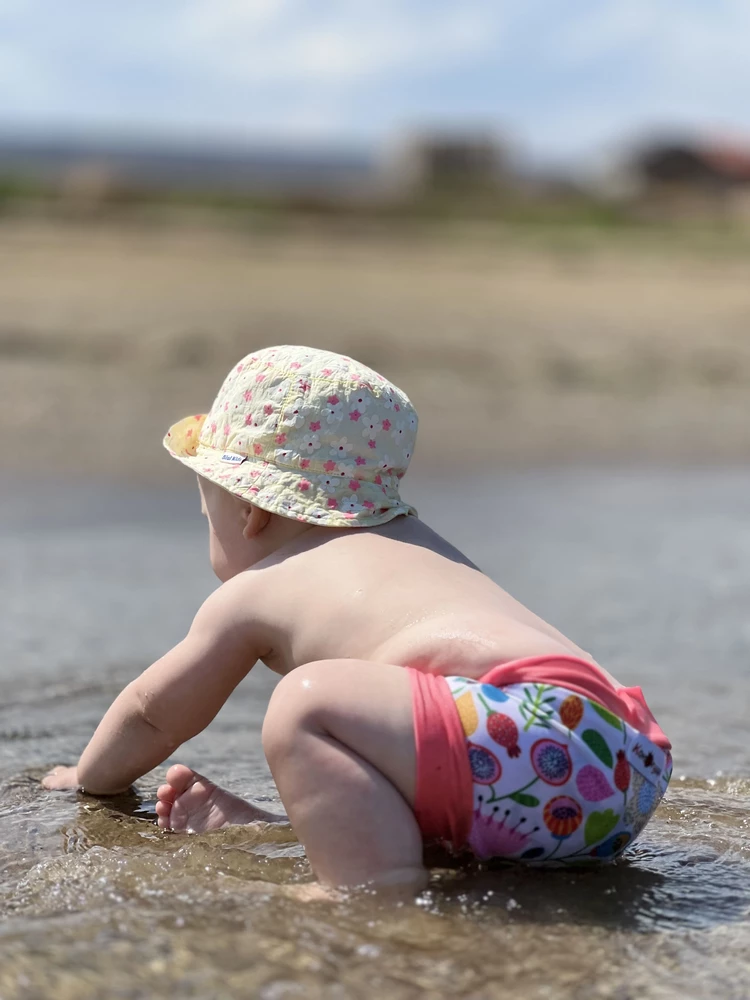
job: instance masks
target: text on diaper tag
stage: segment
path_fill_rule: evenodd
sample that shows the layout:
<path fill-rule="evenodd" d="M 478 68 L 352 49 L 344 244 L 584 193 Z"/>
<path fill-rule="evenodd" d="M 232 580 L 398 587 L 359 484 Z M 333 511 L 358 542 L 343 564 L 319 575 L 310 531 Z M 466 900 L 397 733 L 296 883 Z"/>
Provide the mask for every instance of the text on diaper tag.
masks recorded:
<path fill-rule="evenodd" d="M 231 452 L 224 452 L 221 457 L 221 461 L 224 462 L 235 465 L 239 465 L 247 459 L 247 456 Z"/>
<path fill-rule="evenodd" d="M 638 763 L 631 758 L 631 763 L 643 776 L 652 779 L 650 780 L 662 778 L 662 762 L 657 760 L 652 750 L 644 750 L 640 742 L 635 742 L 631 748 L 631 753 L 633 757 L 637 758 Z"/>

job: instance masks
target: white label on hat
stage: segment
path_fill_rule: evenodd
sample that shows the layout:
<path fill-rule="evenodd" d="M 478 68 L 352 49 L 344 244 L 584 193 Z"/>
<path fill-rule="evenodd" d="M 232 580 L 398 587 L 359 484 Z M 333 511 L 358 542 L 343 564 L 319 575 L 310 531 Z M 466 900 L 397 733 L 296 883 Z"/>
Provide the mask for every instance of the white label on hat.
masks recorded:
<path fill-rule="evenodd" d="M 247 456 L 231 452 L 225 452 L 221 457 L 221 461 L 224 462 L 235 465 L 239 465 L 247 459 Z"/>

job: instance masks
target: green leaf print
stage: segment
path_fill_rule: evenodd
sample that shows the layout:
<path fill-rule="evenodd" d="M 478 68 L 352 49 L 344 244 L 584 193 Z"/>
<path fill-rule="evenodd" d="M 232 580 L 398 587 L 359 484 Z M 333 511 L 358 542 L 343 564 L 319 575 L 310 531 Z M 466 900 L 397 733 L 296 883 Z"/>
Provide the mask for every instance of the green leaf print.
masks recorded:
<path fill-rule="evenodd" d="M 520 712 L 525 721 L 524 732 L 528 731 L 532 725 L 537 725 L 543 728 L 550 728 L 549 721 L 555 709 L 547 703 L 550 699 L 543 696 L 552 689 L 552 685 L 535 684 L 535 695 L 532 695 L 528 687 L 524 688 L 525 699 L 519 705 Z"/>
<path fill-rule="evenodd" d="M 592 751 L 603 764 L 612 769 L 613 763 L 613 756 L 606 742 L 599 732 L 591 729 L 587 729 L 582 734 L 581 739 Z"/>
<path fill-rule="evenodd" d="M 585 842 L 588 847 L 600 841 L 604 840 L 617 824 L 619 818 L 613 810 L 608 809 L 603 811 L 595 811 L 590 814 L 586 822 L 585 829 Z"/>
<path fill-rule="evenodd" d="M 599 704 L 593 701 L 589 701 L 590 706 L 598 715 L 612 726 L 619 731 L 622 731 L 623 727 L 622 720 Z"/>
<path fill-rule="evenodd" d="M 531 795 L 516 792 L 509 795 L 508 798 L 523 806 L 530 807 L 538 807 L 540 803 L 539 799 Z"/>

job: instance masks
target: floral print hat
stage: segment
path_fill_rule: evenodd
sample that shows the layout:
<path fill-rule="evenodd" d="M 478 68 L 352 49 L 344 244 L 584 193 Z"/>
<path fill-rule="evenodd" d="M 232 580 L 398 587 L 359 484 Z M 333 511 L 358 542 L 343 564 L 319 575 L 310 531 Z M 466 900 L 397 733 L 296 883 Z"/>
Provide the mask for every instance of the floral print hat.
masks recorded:
<path fill-rule="evenodd" d="M 407 396 L 376 372 L 347 357 L 326 351 L 296 346 L 280 346 L 261 350 L 244 358 L 227 376 L 208 414 L 187 417 L 172 426 L 163 441 L 170 454 L 202 476 L 235 495 L 273 513 L 331 527 L 366 527 L 382 524 L 401 514 L 417 514 L 399 495 L 399 483 L 411 459 L 417 431 L 417 415 Z"/>

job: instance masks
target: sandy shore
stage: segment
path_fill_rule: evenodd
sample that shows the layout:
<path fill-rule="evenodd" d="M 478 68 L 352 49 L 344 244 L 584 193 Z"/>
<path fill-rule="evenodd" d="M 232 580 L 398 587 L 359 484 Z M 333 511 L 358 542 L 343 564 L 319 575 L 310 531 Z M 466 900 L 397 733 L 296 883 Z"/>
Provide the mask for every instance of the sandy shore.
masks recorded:
<path fill-rule="evenodd" d="M 172 471 L 159 445 L 163 430 L 176 417 L 208 406 L 227 368 L 249 350 L 279 342 L 304 343 L 350 353 L 381 370 L 409 393 L 423 418 L 417 460 L 523 462 L 612 459 L 731 461 L 750 456 L 747 422 L 750 381 L 750 288 L 748 259 L 722 260 L 686 253 L 664 255 L 655 246 L 602 244 L 576 253 L 516 247 L 509 240 L 370 237 L 212 232 L 204 228 L 57 226 L 7 222 L 0 224 L 0 390 L 4 405 L 0 466 L 4 472 L 31 470 L 157 479 Z"/>

